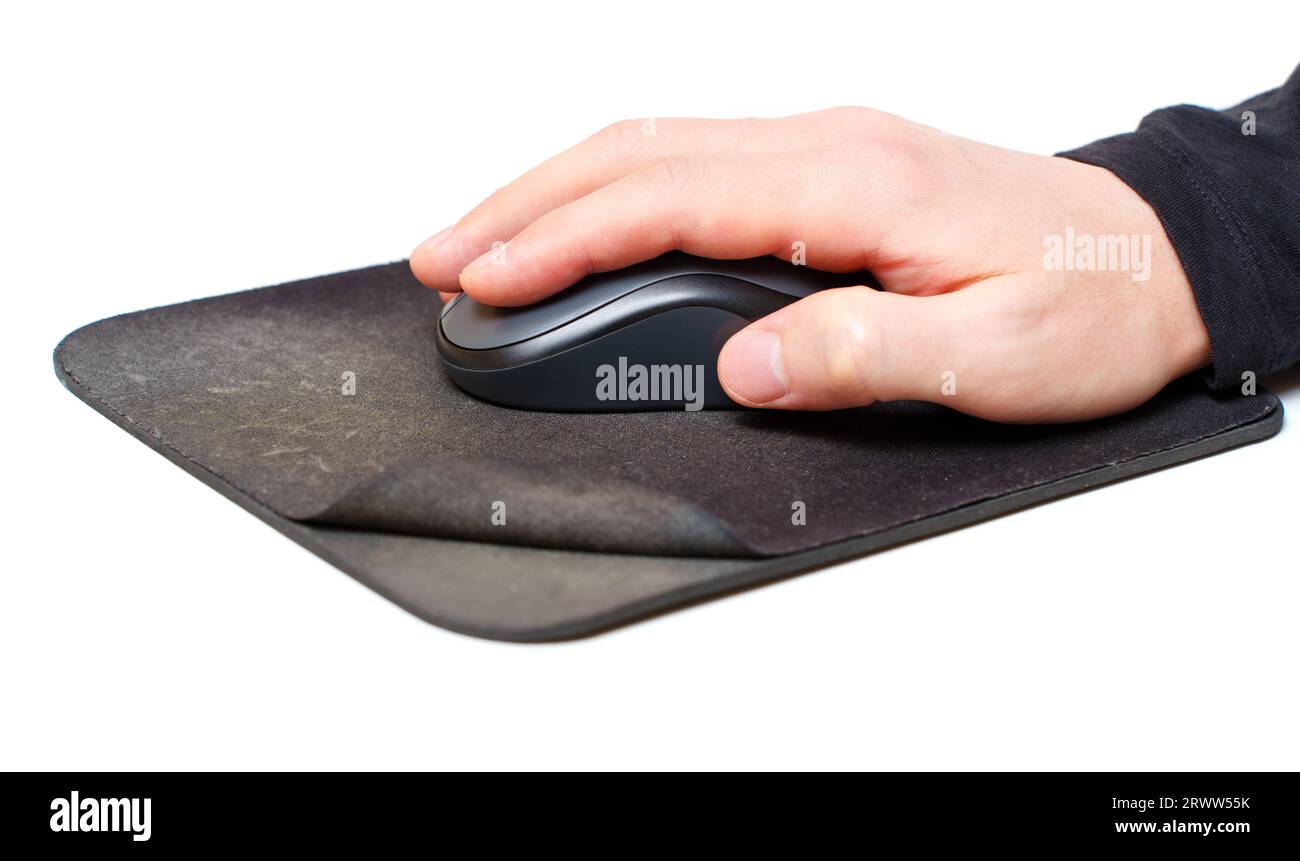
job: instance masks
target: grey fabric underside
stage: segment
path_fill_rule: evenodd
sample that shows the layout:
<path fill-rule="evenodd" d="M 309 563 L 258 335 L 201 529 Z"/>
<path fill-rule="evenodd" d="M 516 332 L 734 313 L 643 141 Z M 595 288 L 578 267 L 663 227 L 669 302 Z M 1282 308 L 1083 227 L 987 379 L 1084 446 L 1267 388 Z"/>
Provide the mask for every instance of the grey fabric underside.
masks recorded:
<path fill-rule="evenodd" d="M 437 624 L 485 636 L 524 639 L 574 635 L 698 598 L 952 527 L 1055 496 L 1271 435 L 1281 423 L 1280 405 L 1273 395 L 1215 397 L 1190 382 L 1177 383 L 1143 408 L 1114 419 L 1068 426 L 1011 427 L 981 422 L 933 405 L 898 403 L 823 415 L 732 411 L 586 415 L 516 411 L 482 403 L 459 391 L 443 374 L 432 340 L 440 303 L 413 280 L 403 262 L 110 318 L 74 332 L 56 349 L 56 371 L 74 393 L 163 454 L 372 587 Z M 807 508 L 806 526 L 790 522 L 795 500 Z M 492 525 L 495 502 L 505 503 L 506 525 Z M 355 373 L 355 395 L 341 392 L 346 372 Z"/>

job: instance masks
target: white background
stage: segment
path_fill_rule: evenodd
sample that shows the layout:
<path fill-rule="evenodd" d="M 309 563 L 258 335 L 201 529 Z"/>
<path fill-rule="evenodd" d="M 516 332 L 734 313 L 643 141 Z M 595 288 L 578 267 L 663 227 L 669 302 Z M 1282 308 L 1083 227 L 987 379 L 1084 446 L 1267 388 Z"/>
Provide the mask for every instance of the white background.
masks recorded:
<path fill-rule="evenodd" d="M 1185 100 L 1222 106 L 1281 83 L 1295 63 L 1300 10 L 1292 3 L 1045 4 L 671 3 L 634 4 L 222 4 L 206 14 L 171 4 L 42 4 L 0 12 L 0 272 L 4 294 L 4 540 L 0 602 L 0 768 L 725 768 L 1300 769 L 1296 486 L 1300 436 L 1292 425 L 1274 440 L 588 639 L 552 646 L 505 645 L 451 634 L 418 621 L 309 554 L 116 429 L 57 385 L 49 353 L 63 333 L 106 315 L 405 257 L 410 248 L 527 167 L 617 118 L 677 115 L 778 115 L 849 102 L 879 107 L 966 136 L 1044 154 L 1132 128 L 1147 110 Z M 1300 375 L 1271 381 L 1296 409 Z"/>

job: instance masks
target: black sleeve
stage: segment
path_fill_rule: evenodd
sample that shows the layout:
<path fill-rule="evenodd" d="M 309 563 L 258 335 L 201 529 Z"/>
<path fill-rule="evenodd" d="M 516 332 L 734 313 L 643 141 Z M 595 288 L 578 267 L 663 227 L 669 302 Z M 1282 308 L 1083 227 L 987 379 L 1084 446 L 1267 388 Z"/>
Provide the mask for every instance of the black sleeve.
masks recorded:
<path fill-rule="evenodd" d="M 1300 363 L 1300 66 L 1280 89 L 1271 90 L 1223 112 L 1186 104 L 1165 108 L 1146 116 L 1136 132 L 1107 138 L 1059 155 L 1110 170 L 1142 196 L 1157 213 L 1189 279 L 1211 340 L 1212 364 L 1207 379 L 1216 389 L 1240 385 L 1244 370 L 1261 375 Z"/>

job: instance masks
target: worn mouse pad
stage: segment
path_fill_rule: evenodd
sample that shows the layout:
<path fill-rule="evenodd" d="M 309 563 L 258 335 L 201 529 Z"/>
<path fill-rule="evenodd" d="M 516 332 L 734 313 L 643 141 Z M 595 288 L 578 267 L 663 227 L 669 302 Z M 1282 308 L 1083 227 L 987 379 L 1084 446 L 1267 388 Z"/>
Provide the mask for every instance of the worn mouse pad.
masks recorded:
<path fill-rule="evenodd" d="M 931 404 L 895 403 L 833 413 L 728 411 L 592 414 L 526 412 L 489 405 L 457 390 L 441 369 L 434 342 L 440 302 L 412 278 L 403 262 L 113 317 L 73 332 L 55 350 L 56 372 L 74 393 L 159 452 L 364 583 L 435 624 L 477 635 L 518 640 L 574 636 L 686 602 L 956 527 L 1057 496 L 1270 436 L 1281 426 L 1281 407 L 1274 395 L 1215 397 L 1191 381 L 1177 382 L 1150 403 L 1122 417 L 1067 426 L 1007 426 L 982 422 Z"/>

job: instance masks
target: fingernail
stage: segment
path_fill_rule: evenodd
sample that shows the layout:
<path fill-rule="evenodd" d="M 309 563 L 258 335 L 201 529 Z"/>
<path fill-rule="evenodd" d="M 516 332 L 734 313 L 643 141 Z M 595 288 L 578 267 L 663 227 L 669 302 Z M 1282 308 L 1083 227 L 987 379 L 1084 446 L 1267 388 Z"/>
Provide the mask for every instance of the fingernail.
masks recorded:
<path fill-rule="evenodd" d="M 437 248 L 450 234 L 455 225 L 445 228 L 427 239 L 419 245 L 424 252 L 435 252 Z"/>
<path fill-rule="evenodd" d="M 727 386 L 739 395 L 752 403 L 763 404 L 779 399 L 788 393 L 780 351 L 780 341 L 777 333 L 762 330 L 740 332 L 726 344 L 722 356 L 721 375 Z"/>

